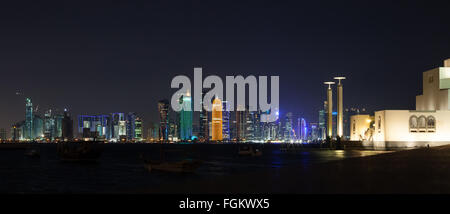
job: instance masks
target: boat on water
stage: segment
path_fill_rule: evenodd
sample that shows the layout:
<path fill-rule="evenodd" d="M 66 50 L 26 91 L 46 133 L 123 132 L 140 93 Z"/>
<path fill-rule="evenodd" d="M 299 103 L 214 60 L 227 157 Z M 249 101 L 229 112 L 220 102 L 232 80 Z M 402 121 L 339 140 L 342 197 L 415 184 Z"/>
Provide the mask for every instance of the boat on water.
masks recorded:
<path fill-rule="evenodd" d="M 242 145 L 244 146 L 240 146 L 238 151 L 238 155 L 243 156 L 253 156 L 251 157 L 261 156 L 262 154 L 262 152 L 260 148 L 254 148 L 253 146 L 249 145 Z"/>
<path fill-rule="evenodd" d="M 40 158 L 40 150 L 36 148 L 33 148 L 26 150 L 24 154 L 26 156 L 34 158 Z"/>
<path fill-rule="evenodd" d="M 148 171 L 152 172 L 153 171 L 171 172 L 178 173 L 191 173 L 195 171 L 202 163 L 202 161 L 188 158 L 182 159 L 184 160 L 174 161 L 166 161 L 165 156 L 165 152 L 163 148 L 163 145 L 161 143 L 160 150 L 160 160 L 152 160 L 145 158 L 143 154 L 141 154 L 141 157 L 144 161 L 145 167 Z"/>
<path fill-rule="evenodd" d="M 102 146 L 103 142 L 97 141 L 86 141 L 82 142 L 63 142 L 57 144 L 57 153 L 60 158 L 60 160 L 65 161 L 78 161 L 83 162 L 88 161 L 86 162 L 96 161 L 101 155 L 103 151 L 103 147 Z"/>
<path fill-rule="evenodd" d="M 167 161 L 145 161 L 145 168 L 150 171 L 162 171 L 167 172 L 186 173 L 191 173 L 195 171 L 201 164 L 201 161 L 197 160 L 193 160 L 185 159 L 185 160 L 169 162 Z"/>

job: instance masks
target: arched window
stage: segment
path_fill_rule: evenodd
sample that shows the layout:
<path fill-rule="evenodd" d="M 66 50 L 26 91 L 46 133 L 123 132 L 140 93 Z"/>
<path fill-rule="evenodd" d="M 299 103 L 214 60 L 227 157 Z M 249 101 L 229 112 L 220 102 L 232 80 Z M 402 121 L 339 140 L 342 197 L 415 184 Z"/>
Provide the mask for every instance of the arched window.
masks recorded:
<path fill-rule="evenodd" d="M 426 117 L 422 115 L 422 117 L 421 115 L 418 119 L 418 127 L 419 131 L 424 132 L 425 132 L 426 126 Z"/>
<path fill-rule="evenodd" d="M 410 117 L 409 121 L 409 125 L 410 129 L 414 129 L 414 130 L 418 128 L 418 120 L 417 116 L 414 116 L 414 115 Z"/>
<path fill-rule="evenodd" d="M 434 117 L 432 116 L 428 116 L 427 119 L 427 129 L 435 129 L 436 125 L 436 121 Z"/>

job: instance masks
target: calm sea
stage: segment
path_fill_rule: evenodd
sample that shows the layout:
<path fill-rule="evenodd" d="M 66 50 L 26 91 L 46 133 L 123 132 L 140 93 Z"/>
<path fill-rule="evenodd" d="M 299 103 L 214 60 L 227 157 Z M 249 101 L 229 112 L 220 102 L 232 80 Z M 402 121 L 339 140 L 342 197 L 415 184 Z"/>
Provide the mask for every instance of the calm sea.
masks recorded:
<path fill-rule="evenodd" d="M 163 184 L 170 184 L 170 182 L 184 182 L 193 179 L 212 179 L 217 176 L 252 172 L 265 169 L 308 164 L 331 161 L 347 158 L 373 155 L 385 152 L 386 151 L 306 149 L 295 152 L 284 152 L 280 150 L 281 145 L 263 145 L 263 155 L 259 157 L 238 157 L 238 145 L 228 144 L 217 145 L 203 144 L 173 144 L 161 146 L 157 144 L 105 144 L 101 158 L 96 163 L 73 163 L 61 162 L 57 156 L 55 144 L 41 144 L 35 146 L 40 148 L 41 158 L 33 158 L 24 155 L 24 150 L 0 150 L 0 193 L 103 193 L 120 192 L 142 188 L 148 189 Z M 203 163 L 194 174 L 183 174 L 156 172 L 149 172 L 145 169 L 141 156 L 157 160 L 161 158 L 161 150 L 165 155 L 166 160 L 174 160 L 188 158 L 203 159 Z"/>

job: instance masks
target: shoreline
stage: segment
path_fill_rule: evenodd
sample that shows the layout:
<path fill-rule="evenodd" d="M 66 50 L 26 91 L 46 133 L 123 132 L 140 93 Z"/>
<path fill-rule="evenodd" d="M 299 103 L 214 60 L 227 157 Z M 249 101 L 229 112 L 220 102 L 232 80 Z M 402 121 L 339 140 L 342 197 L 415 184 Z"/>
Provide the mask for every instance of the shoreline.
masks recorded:
<path fill-rule="evenodd" d="M 450 145 L 436 147 L 415 149 L 385 153 L 371 156 L 350 158 L 322 163 L 316 163 L 299 166 L 288 166 L 284 168 L 266 170 L 259 172 L 237 175 L 229 175 L 218 178 L 193 181 L 180 184 L 163 185 L 153 189 L 135 190 L 127 193 L 156 194 L 235 194 L 241 193 L 272 194 L 423 194 L 450 193 L 450 186 L 447 182 L 450 178 Z"/>

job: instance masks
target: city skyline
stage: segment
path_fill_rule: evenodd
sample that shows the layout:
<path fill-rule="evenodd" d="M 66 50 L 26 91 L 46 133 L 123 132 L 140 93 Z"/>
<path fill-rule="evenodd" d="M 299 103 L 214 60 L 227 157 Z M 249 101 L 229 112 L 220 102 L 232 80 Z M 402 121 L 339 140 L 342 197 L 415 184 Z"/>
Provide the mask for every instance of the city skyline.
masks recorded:
<path fill-rule="evenodd" d="M 105 112 L 139 112 L 144 119 L 145 126 L 158 121 L 158 111 L 153 107 L 158 100 L 170 97 L 174 90 L 170 90 L 170 79 L 179 74 L 192 75 L 192 67 L 203 66 L 205 75 L 280 75 L 280 99 L 281 113 L 298 112 L 308 121 L 316 121 L 317 110 L 322 107 L 325 95 L 320 84 L 338 75 L 347 76 L 351 79 L 346 82 L 346 106 L 366 107 L 371 111 L 382 109 L 411 109 L 414 105 L 413 98 L 421 91 L 419 85 L 422 71 L 430 69 L 448 57 L 449 39 L 450 32 L 443 21 L 448 16 L 441 4 L 429 3 L 424 6 L 413 2 L 405 6 L 399 3 L 390 3 L 388 8 L 381 3 L 369 6 L 348 7 L 344 4 L 333 4 L 333 7 L 323 8 L 320 4 L 291 2 L 280 4 L 261 2 L 250 14 L 251 3 L 221 5 L 217 3 L 199 4 L 181 4 L 167 11 L 168 3 L 143 3 L 139 9 L 130 4 L 104 6 L 94 2 L 91 9 L 84 9 L 80 4 L 60 5 L 48 3 L 31 3 L 26 7 L 10 2 L 0 9 L 5 31 L 0 40 L 2 61 L 0 69 L 8 78 L 0 78 L 0 95 L 8 104 L 0 106 L 0 127 L 7 129 L 24 114 L 23 101 L 24 97 L 32 97 L 40 109 L 71 109 L 73 115 L 94 114 Z M 385 15 L 375 22 L 367 17 L 381 12 Z M 201 11 L 210 11 L 212 15 L 207 19 L 203 17 Z M 313 13 L 305 8 L 320 9 L 321 13 Z M 47 13 L 40 13 L 39 8 L 46 8 Z M 419 10 L 423 16 L 413 16 Z M 354 20 L 361 13 L 366 15 Z M 406 75 L 410 81 L 403 81 Z M 83 11 L 82 17 L 77 11 Z"/>

